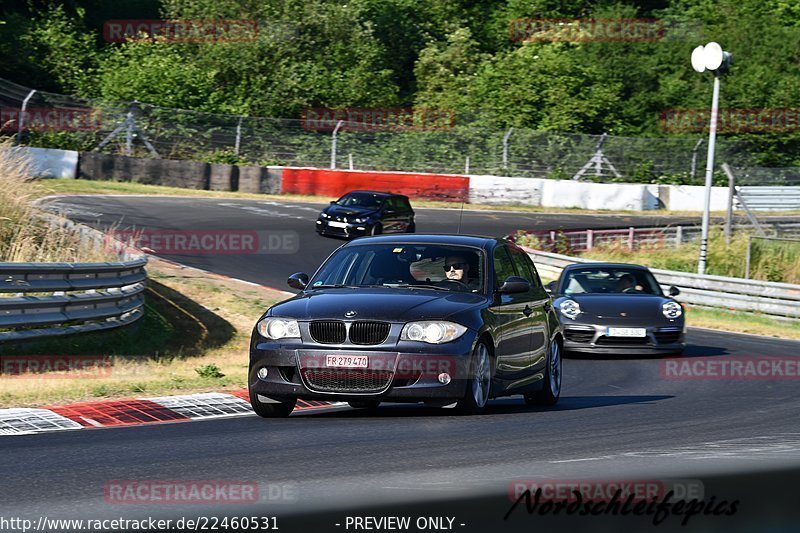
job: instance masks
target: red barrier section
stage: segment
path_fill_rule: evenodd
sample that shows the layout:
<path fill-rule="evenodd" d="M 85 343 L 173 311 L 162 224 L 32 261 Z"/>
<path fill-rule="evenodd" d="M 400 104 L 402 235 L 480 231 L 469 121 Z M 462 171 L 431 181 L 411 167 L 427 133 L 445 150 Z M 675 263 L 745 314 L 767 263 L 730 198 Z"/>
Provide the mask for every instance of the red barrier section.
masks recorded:
<path fill-rule="evenodd" d="M 406 195 L 413 199 L 422 199 L 452 201 L 468 201 L 469 178 L 464 176 L 437 174 L 425 174 L 398 172 L 387 172 L 315 169 L 307 168 L 282 168 L 282 178 L 281 193 L 338 197 L 352 190 L 362 189 L 384 191 Z"/>
<path fill-rule="evenodd" d="M 64 406 L 50 407 L 48 409 L 60 415 L 70 419 L 86 427 L 92 427 L 130 425 L 158 422 L 169 422 L 189 420 L 189 418 L 156 403 L 146 400 L 119 400 L 117 401 L 109 401 L 78 403 Z"/>

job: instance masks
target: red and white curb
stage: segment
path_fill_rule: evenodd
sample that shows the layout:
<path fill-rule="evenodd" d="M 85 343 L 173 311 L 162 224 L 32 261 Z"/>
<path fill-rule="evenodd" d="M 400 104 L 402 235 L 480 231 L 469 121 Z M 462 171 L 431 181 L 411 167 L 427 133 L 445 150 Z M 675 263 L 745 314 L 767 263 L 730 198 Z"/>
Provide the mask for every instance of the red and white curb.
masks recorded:
<path fill-rule="evenodd" d="M 253 415 L 246 390 L 237 390 L 230 393 L 207 393 L 149 398 L 83 402 L 60 406 L 37 408 L 18 408 L 0 409 L 0 435 L 19 435 L 79 429 L 113 427 L 172 422 L 184 422 L 192 420 Z M 294 413 L 338 409 L 348 404 L 340 402 L 336 403 L 298 400 Z"/>

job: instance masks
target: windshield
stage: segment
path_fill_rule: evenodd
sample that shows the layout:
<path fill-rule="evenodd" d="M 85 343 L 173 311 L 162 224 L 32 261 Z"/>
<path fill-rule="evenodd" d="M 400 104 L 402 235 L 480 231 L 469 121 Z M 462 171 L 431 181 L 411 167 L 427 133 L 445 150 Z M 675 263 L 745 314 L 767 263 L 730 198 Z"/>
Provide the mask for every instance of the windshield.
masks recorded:
<path fill-rule="evenodd" d="M 612 293 L 641 294 L 648 294 L 663 295 L 660 287 L 652 274 L 647 270 L 631 268 L 615 268 L 594 267 L 590 268 L 579 268 L 568 271 L 562 283 L 562 291 L 564 295 L 579 294 Z"/>
<path fill-rule="evenodd" d="M 448 245 L 386 243 L 344 247 L 337 251 L 310 282 L 309 289 L 337 286 L 386 286 L 400 288 L 414 287 L 466 292 L 482 292 L 484 275 L 484 255 L 481 250 L 468 247 Z"/>
<path fill-rule="evenodd" d="M 335 203 L 338 205 L 350 207 L 356 207 L 364 209 L 375 210 L 381 206 L 382 198 L 372 193 L 349 193 L 339 198 Z"/>

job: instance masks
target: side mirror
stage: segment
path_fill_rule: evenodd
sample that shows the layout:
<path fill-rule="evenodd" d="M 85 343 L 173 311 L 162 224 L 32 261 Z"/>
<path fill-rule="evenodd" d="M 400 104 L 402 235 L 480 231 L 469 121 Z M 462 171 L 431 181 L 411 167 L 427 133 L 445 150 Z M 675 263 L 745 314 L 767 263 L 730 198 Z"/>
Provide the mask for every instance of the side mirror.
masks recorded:
<path fill-rule="evenodd" d="M 530 290 L 530 283 L 523 278 L 515 276 L 509 276 L 497 291 L 497 292 L 505 294 L 513 294 L 526 292 Z"/>
<path fill-rule="evenodd" d="M 544 285 L 544 287 L 547 293 L 552 295 L 554 292 L 556 288 L 556 281 L 554 280 Z"/>
<path fill-rule="evenodd" d="M 288 278 L 287 283 L 290 287 L 299 290 L 303 290 L 307 287 L 309 280 L 308 275 L 302 272 L 298 272 L 293 274 Z"/>
<path fill-rule="evenodd" d="M 336 202 L 336 200 L 333 200 L 328 203 L 330 204 L 335 204 Z"/>
<path fill-rule="evenodd" d="M 676 296 L 680 294 L 680 289 L 674 286 L 670 286 L 668 291 L 670 296 Z"/>

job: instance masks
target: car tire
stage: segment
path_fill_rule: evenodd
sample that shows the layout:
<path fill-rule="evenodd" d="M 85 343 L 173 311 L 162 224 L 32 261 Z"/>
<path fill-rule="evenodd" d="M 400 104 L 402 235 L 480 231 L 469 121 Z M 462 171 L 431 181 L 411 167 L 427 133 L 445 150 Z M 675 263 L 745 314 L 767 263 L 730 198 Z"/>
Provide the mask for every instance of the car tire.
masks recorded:
<path fill-rule="evenodd" d="M 353 401 L 347 402 L 351 407 L 357 409 L 361 409 L 374 410 L 378 408 L 381 402 L 377 400 L 365 400 L 361 401 Z"/>
<path fill-rule="evenodd" d="M 382 226 L 380 223 L 376 223 L 371 227 L 370 231 L 370 235 L 373 236 L 382 234 L 383 230 Z"/>
<path fill-rule="evenodd" d="M 416 229 L 415 222 L 411 222 L 407 228 L 406 231 L 408 233 L 415 233 Z"/>
<path fill-rule="evenodd" d="M 543 389 L 530 394 L 525 394 L 525 400 L 526 404 L 530 405 L 551 406 L 556 404 L 560 396 L 561 388 L 562 366 L 562 349 L 559 341 L 553 340 L 549 345 L 547 365 L 544 378 L 544 385 Z"/>
<path fill-rule="evenodd" d="M 266 418 L 284 418 L 289 416 L 295 407 L 297 400 L 295 399 L 279 403 L 264 403 L 259 400 L 256 393 L 251 390 L 249 392 L 250 403 L 254 412 L 261 417 Z"/>
<path fill-rule="evenodd" d="M 464 396 L 457 403 L 456 408 L 456 412 L 465 415 L 476 415 L 484 412 L 490 394 L 492 374 L 492 362 L 489 348 L 483 340 L 479 340 L 474 347 L 469 364 L 470 369 L 469 376 Z"/>

